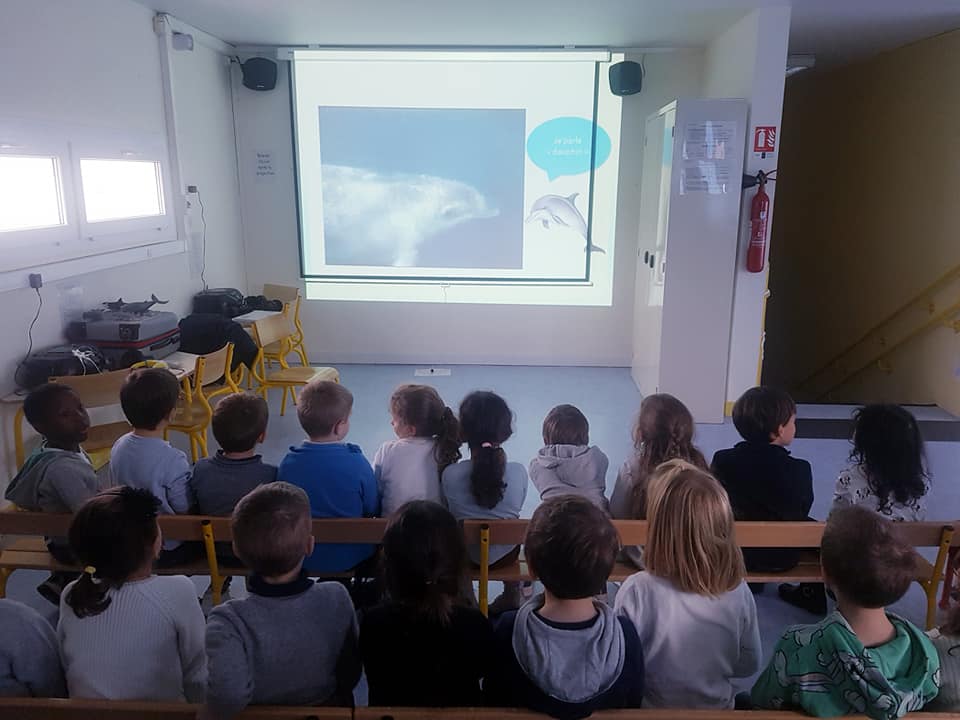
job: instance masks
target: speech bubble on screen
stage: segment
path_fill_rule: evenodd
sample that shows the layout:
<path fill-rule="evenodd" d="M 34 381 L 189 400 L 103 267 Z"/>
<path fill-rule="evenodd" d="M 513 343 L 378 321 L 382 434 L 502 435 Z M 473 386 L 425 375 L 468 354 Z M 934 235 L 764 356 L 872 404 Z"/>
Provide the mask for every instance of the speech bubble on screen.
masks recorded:
<path fill-rule="evenodd" d="M 558 117 L 545 122 L 536 127 L 528 137 L 526 146 L 528 155 L 533 163 L 545 171 L 551 181 L 561 176 L 585 173 L 591 169 L 591 151 L 594 129 L 594 124 L 590 119 L 579 117 Z M 600 167 L 608 158 L 611 151 L 611 139 L 602 127 L 597 126 L 594 167 Z"/>

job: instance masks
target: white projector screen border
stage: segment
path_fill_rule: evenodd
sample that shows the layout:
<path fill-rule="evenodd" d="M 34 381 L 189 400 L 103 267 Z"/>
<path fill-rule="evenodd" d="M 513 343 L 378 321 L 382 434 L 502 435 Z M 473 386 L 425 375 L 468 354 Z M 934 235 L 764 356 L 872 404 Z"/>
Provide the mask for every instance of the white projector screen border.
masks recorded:
<path fill-rule="evenodd" d="M 524 62 L 597 62 L 594 95 L 596 124 L 610 137 L 610 157 L 593 170 L 591 180 L 592 201 L 584 214 L 590 214 L 590 243 L 604 248 L 606 253 L 591 253 L 586 277 L 559 279 L 539 277 L 503 279 L 504 271 L 499 272 L 500 277 L 477 277 L 472 273 L 461 278 L 451 277 L 434 278 L 421 276 L 392 278 L 320 277 L 308 273 L 304 255 L 306 242 L 301 238 L 302 275 L 306 280 L 307 298 L 330 300 L 444 303 L 481 303 L 584 306 L 608 306 L 612 304 L 612 277 L 616 251 L 615 235 L 618 185 L 621 99 L 607 90 L 605 80 L 609 64 L 623 59 L 621 54 L 569 51 L 533 52 L 420 52 L 374 51 L 297 51 L 293 53 L 294 57 L 323 57 L 327 59 L 382 62 L 386 57 L 395 62 L 431 60 L 462 60 L 472 57 L 490 59 L 491 54 Z M 299 148 L 297 85 L 294 76 L 297 67 L 291 65 L 291 109 L 295 139 L 294 154 L 299 164 L 303 148 Z M 304 206 L 299 169 L 297 175 L 297 204 L 299 213 L 311 212 Z M 316 112 L 316 98 L 309 98 L 304 105 Z M 361 98 L 361 93 L 348 101 L 355 106 Z M 319 143 L 315 142 L 308 152 L 319 152 Z M 408 268 L 394 268 L 399 273 L 408 272 Z"/>

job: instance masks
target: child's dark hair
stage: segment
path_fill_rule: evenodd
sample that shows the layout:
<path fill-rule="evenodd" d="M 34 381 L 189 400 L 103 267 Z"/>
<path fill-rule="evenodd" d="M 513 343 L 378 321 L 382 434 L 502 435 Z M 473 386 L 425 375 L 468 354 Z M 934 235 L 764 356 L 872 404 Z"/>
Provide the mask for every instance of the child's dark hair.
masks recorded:
<path fill-rule="evenodd" d="M 432 387 L 424 385 L 406 384 L 397 388 L 390 399 L 390 410 L 402 423 L 413 427 L 416 437 L 436 438 L 435 456 L 440 472 L 448 466 L 460 460 L 460 433 L 458 420 L 452 410 L 444 404 L 438 392 Z"/>
<path fill-rule="evenodd" d="M 63 394 L 76 394 L 70 386 L 58 383 L 45 383 L 33 389 L 25 398 L 22 407 L 25 419 L 35 429 L 49 422 L 51 413 L 55 410 L 57 401 Z"/>
<path fill-rule="evenodd" d="M 525 544 L 526 557 L 531 570 L 551 594 L 560 599 L 575 599 L 586 598 L 604 592 L 607 580 L 613 568 L 620 545 L 616 530 L 607 515 L 590 501 L 577 496 L 567 495 L 543 501 L 534 512 L 527 529 Z"/>
<path fill-rule="evenodd" d="M 175 376 L 167 369 L 157 367 L 133 369 L 125 379 L 120 392 L 121 407 L 127 419 L 135 429 L 155 430 L 163 420 L 167 418 L 177 405 L 180 393 L 180 385 Z"/>
<path fill-rule="evenodd" d="M 383 538 L 383 567 L 386 592 L 391 601 L 412 608 L 424 616 L 441 624 L 448 623 L 462 586 L 466 570 L 466 550 L 462 532 L 455 518 L 445 507 L 429 501 L 415 500 L 400 507 L 389 522 Z"/>
<path fill-rule="evenodd" d="M 927 474 L 924 461 L 923 443 L 918 424 L 913 415 L 900 406 L 891 404 L 873 404 L 854 411 L 853 447 L 850 457 L 862 467 L 870 490 L 879 499 L 881 512 L 888 508 L 892 501 L 904 504 L 921 497 L 927 492 Z"/>
<path fill-rule="evenodd" d="M 732 413 L 733 422 L 739 434 L 748 442 L 770 443 L 772 438 L 776 436 L 780 428 L 788 423 L 796 411 L 796 405 L 791 396 L 781 389 L 764 386 L 759 386 L 747 390 L 735 402 Z"/>
<path fill-rule="evenodd" d="M 235 553 L 250 569 L 261 576 L 274 577 L 286 574 L 292 570 L 304 559 L 312 529 L 309 499 L 303 489 L 284 482 L 274 482 L 257 487 L 241 499 L 234 509 L 231 522 Z"/>
<path fill-rule="evenodd" d="M 214 436 L 223 451 L 232 453 L 249 451 L 254 448 L 260 437 L 266 431 L 269 415 L 267 402 L 261 397 L 251 392 L 229 394 L 220 400 L 214 409 L 211 423 Z"/>
<path fill-rule="evenodd" d="M 647 396 L 642 401 L 633 433 L 633 438 L 636 454 L 632 469 L 635 483 L 631 505 L 633 518 L 646 519 L 647 495 L 646 490 L 647 480 L 660 465 L 670 460 L 677 459 L 683 460 L 703 470 L 707 470 L 707 463 L 702 453 L 693 443 L 695 423 L 692 415 L 686 406 L 673 395 L 662 393 Z"/>
<path fill-rule="evenodd" d="M 504 400 L 497 394 L 487 391 L 475 391 L 466 396 L 460 405 L 459 418 L 462 439 L 470 447 L 472 466 L 470 480 L 472 495 L 479 506 L 492 509 L 502 500 L 506 487 L 504 480 L 507 458 L 500 445 L 512 436 L 512 412 Z"/>
<path fill-rule="evenodd" d="M 589 445 L 589 423 L 581 411 L 573 405 L 563 404 L 551 409 L 544 420 L 542 429 L 543 441 L 545 445 Z"/>
<path fill-rule="evenodd" d="M 121 587 L 129 576 L 142 567 L 150 560 L 159 531 L 156 519 L 161 502 L 147 490 L 119 486 L 102 492 L 86 501 L 73 517 L 68 533 L 69 543 L 74 554 L 87 569 L 73 586 L 65 601 L 79 618 L 93 616 L 103 612 L 111 602 L 108 590 Z"/>
<path fill-rule="evenodd" d="M 912 546 L 900 537 L 896 524 L 863 507 L 854 506 L 837 509 L 830 514 L 821 541 L 821 561 L 824 573 L 836 590 L 862 608 L 881 608 L 896 602 L 906 593 L 917 574 L 917 554 Z"/>
<path fill-rule="evenodd" d="M 353 405 L 353 394 L 341 384 L 331 381 L 314 381 L 307 384 L 300 393 L 297 406 L 298 420 L 308 437 L 323 437 L 332 434 L 338 423 L 349 418 Z"/>

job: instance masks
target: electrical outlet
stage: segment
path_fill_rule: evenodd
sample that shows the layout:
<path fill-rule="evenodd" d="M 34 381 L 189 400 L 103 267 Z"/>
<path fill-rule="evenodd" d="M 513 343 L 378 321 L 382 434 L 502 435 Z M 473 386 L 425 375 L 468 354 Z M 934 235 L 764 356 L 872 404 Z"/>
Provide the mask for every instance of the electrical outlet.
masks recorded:
<path fill-rule="evenodd" d="M 435 368 L 431 367 L 429 368 L 419 368 L 414 371 L 414 375 L 417 377 L 436 376 L 451 376 L 451 369 L 447 368 Z"/>
<path fill-rule="evenodd" d="M 195 185 L 188 185 L 186 189 L 188 194 L 196 194 L 198 191 L 198 187 Z"/>
<path fill-rule="evenodd" d="M 32 273 L 28 275 L 29 283 L 29 287 L 33 289 L 39 289 L 43 286 L 42 277 L 41 273 Z"/>

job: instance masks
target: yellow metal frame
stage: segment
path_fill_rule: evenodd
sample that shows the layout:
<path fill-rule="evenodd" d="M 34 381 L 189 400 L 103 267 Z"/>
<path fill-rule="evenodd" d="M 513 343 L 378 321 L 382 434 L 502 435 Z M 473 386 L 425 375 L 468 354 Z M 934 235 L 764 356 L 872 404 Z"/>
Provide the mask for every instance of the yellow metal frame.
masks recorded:
<path fill-rule="evenodd" d="M 919 582 L 927 599 L 927 606 L 925 620 L 925 629 L 929 630 L 933 628 L 936 619 L 937 601 L 937 596 L 940 584 L 943 578 L 946 564 L 953 538 L 954 532 L 954 526 L 944 526 L 942 531 L 937 556 L 933 564 L 933 570 L 930 578 Z"/>
<path fill-rule="evenodd" d="M 890 314 L 861 334 L 859 338 L 834 356 L 814 372 L 803 379 L 797 386 L 802 389 L 823 373 L 839 365 L 845 356 L 880 332 L 884 327 L 917 305 L 923 305 L 931 316 L 935 313 L 935 307 L 930 300 L 930 296 L 954 280 L 960 278 L 960 264 L 945 273 Z M 884 350 L 879 356 L 847 376 L 841 383 L 835 384 L 826 392 L 821 394 L 822 398 L 889 355 L 895 350 L 918 335 L 938 324 L 945 323 L 948 318 L 960 311 L 960 303 L 956 303 L 924 324 L 903 340 L 888 348 L 883 337 L 880 343 Z"/>
<path fill-rule="evenodd" d="M 210 520 L 204 520 L 201 527 L 204 546 L 210 573 L 210 577 L 212 600 L 214 606 L 219 605 L 222 600 L 222 590 L 225 579 L 220 573 L 218 560 L 216 554 L 214 535 Z"/>
<path fill-rule="evenodd" d="M 210 403 L 211 399 L 220 395 L 237 393 L 241 392 L 231 369 L 234 345 L 227 342 L 224 364 L 224 385 L 209 393 L 204 390 L 206 361 L 206 356 L 198 356 L 192 378 L 183 380 L 185 399 L 188 406 L 194 402 L 194 395 L 203 409 L 205 419 L 191 425 L 171 423 L 165 430 L 185 433 L 189 437 L 192 459 L 195 464 L 199 458 L 208 456 L 207 431 L 212 420 L 213 409 Z"/>
<path fill-rule="evenodd" d="M 489 525 L 483 524 L 480 530 L 480 552 L 479 603 L 479 609 L 485 617 L 488 613 L 488 609 L 489 559 L 490 535 L 490 529 Z"/>
<path fill-rule="evenodd" d="M 300 313 L 302 298 L 298 295 L 293 302 L 293 311 L 291 320 L 294 330 L 288 337 L 288 343 L 286 347 L 282 346 L 278 349 L 269 348 L 264 351 L 266 361 L 283 363 L 288 355 L 295 352 L 299 357 L 302 365 L 306 367 L 309 363 L 304 343 L 305 336 L 300 318 Z M 284 317 L 290 317 L 290 311 L 291 303 L 287 302 L 284 306 L 283 313 Z"/>

